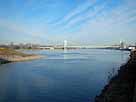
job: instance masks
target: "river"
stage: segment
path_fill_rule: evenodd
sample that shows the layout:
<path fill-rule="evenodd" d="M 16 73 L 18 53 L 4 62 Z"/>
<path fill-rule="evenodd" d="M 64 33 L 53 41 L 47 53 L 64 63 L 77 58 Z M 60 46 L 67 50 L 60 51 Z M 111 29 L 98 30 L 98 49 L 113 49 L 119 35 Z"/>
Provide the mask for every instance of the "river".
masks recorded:
<path fill-rule="evenodd" d="M 28 53 L 39 54 L 47 56 L 47 57 L 41 59 L 30 61 L 22 62 L 18 62 L 0 65 L 0 102 L 94 102 L 94 97 L 100 93 L 103 88 L 107 83 L 109 79 L 109 73 L 111 76 L 111 72 L 114 76 L 119 68 L 119 67 L 127 61 L 129 56 L 129 52 L 125 51 L 114 50 L 94 49 L 80 49 L 75 50 L 69 50 L 65 51 L 61 50 L 35 50 L 23 51 Z"/>

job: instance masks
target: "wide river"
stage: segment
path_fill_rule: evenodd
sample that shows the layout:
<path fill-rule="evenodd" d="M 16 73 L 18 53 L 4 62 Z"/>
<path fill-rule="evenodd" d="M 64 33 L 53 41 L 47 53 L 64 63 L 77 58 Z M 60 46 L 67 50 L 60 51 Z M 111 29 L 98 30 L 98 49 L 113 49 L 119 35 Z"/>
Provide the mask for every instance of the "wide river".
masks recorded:
<path fill-rule="evenodd" d="M 66 51 L 60 50 L 42 50 L 28 51 L 24 51 L 24 52 L 44 55 L 48 57 L 46 57 L 41 59 L 30 61 L 24 62 L 20 62 L 5 64 L 0 66 L 0 102 L 94 102 L 94 97 L 100 93 L 103 88 L 107 83 L 109 79 L 112 75 L 115 75 L 120 66 L 125 63 L 128 59 L 129 55 L 129 52 L 125 51 L 110 50 L 94 49 L 83 49 L 79 50 L 70 50 Z"/>

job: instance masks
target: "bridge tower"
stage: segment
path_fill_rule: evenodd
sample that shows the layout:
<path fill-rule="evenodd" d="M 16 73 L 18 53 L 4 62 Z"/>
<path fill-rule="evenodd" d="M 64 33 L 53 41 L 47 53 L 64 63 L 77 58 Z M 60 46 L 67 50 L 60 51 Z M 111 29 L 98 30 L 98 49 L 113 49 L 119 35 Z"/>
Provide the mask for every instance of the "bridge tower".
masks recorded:
<path fill-rule="evenodd" d="M 64 40 L 64 49 L 68 48 L 67 47 L 67 40 Z"/>

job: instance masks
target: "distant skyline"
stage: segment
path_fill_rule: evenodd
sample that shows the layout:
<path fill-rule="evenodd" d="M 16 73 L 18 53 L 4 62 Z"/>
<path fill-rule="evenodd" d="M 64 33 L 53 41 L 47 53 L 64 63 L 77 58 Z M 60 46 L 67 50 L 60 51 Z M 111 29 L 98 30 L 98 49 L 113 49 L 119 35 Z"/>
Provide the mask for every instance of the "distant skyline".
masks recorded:
<path fill-rule="evenodd" d="M 115 44 L 121 41 L 128 43 L 136 43 L 136 0 L 0 0 L 0 43 L 12 42 L 23 43 L 28 43 L 51 44 L 62 44 L 65 39 L 69 43 L 85 45 L 92 44 L 96 45 Z"/>

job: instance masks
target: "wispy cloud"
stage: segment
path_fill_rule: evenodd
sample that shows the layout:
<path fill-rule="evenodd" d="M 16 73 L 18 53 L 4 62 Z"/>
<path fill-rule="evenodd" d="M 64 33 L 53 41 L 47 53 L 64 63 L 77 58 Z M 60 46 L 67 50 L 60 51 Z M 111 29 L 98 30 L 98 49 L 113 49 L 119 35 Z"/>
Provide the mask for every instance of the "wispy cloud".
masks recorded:
<path fill-rule="evenodd" d="M 95 6 L 96 0 L 95 0 L 90 1 L 92 2 L 88 1 L 81 5 L 79 5 L 69 13 L 65 16 L 64 15 L 63 19 L 61 19 L 54 23 L 54 25 L 57 25 L 55 26 L 60 25 L 67 22 L 77 16 L 81 14 L 82 12 L 83 14 L 85 10 L 86 11 L 88 8 L 93 7 L 94 4 Z"/>
<path fill-rule="evenodd" d="M 115 24 L 122 24 L 127 23 L 134 20 L 135 18 L 135 13 L 136 13 L 134 5 L 132 7 L 132 4 L 136 1 L 133 1 L 133 3 L 127 3 L 127 1 L 122 2 L 121 0 L 115 2 L 114 0 L 105 0 L 105 1 L 100 3 L 96 2 L 96 1 L 91 4 L 86 3 L 80 8 L 78 7 L 75 9 L 61 20 L 58 22 L 54 24 L 58 26 L 56 27 L 59 28 L 59 26 L 62 31 L 64 30 L 65 31 L 68 29 L 72 29 L 77 26 L 84 25 L 88 25 L 88 21 L 89 23 L 98 18 L 99 19 L 104 19 L 104 22 L 107 23 L 107 22 L 110 23 L 111 25 Z M 106 19 L 110 19 L 107 21 L 106 20 Z M 112 10 L 107 10 L 110 9 Z"/>
<path fill-rule="evenodd" d="M 106 7 L 110 4 L 111 0 L 104 0 L 102 3 L 102 0 L 97 0 L 99 1 L 95 1 L 92 3 L 88 2 L 90 3 L 87 2 L 81 6 L 80 4 L 80 6 L 76 8 L 63 18 L 63 19 L 56 23 L 54 25 L 58 27 L 58 28 L 60 27 L 62 29 L 67 29 L 77 25 L 78 27 L 79 23 L 84 23 L 82 24 L 86 23 L 83 21 L 89 21 L 87 20 L 95 19 L 95 17 L 99 15 L 105 11 L 105 10 L 109 8 Z"/>
<path fill-rule="evenodd" d="M 94 6 L 93 9 L 91 9 L 88 11 L 84 13 L 83 14 L 78 16 L 79 17 L 74 18 L 68 22 L 65 26 L 65 28 L 69 28 L 81 22 L 84 23 L 86 22 L 82 22 L 88 20 L 95 19 L 96 16 L 100 14 L 105 10 L 107 2 L 106 2 L 104 3 L 103 4 Z"/>

